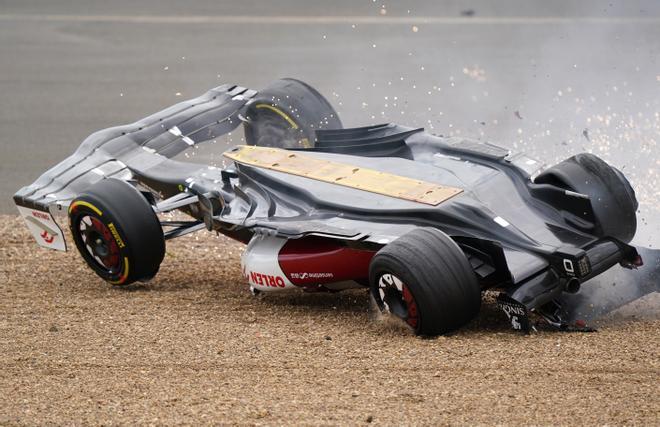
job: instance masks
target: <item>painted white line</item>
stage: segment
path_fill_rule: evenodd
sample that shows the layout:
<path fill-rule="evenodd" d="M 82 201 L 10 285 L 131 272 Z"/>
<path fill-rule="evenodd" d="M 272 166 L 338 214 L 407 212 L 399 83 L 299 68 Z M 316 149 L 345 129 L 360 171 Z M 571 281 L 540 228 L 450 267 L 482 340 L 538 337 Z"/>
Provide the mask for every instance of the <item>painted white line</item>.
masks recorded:
<path fill-rule="evenodd" d="M 416 24 L 457 25 L 509 25 L 513 24 L 524 25 L 574 24 L 660 24 L 660 17 L 529 17 L 522 16 L 478 17 L 413 17 L 375 16 L 230 16 L 215 15 L 203 16 L 114 15 L 105 15 L 9 14 L 0 14 L 0 21 L 70 22 L 96 22 L 119 23 L 148 24 L 298 24 L 351 24 L 374 25 Z"/>

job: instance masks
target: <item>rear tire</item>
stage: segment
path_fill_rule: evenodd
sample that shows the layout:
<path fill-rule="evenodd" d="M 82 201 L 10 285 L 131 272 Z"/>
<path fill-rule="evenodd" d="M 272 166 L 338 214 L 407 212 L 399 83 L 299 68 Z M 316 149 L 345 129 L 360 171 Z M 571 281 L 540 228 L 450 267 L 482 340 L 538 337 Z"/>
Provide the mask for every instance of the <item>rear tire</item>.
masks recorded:
<path fill-rule="evenodd" d="M 597 224 L 596 234 L 600 237 L 610 236 L 627 243 L 631 241 L 635 234 L 637 225 L 636 212 L 638 205 L 635 193 L 629 182 L 621 172 L 593 154 L 583 153 L 567 159 L 543 172 L 533 182 L 541 184 L 550 184 L 589 196 Z"/>
<path fill-rule="evenodd" d="M 317 90 L 301 81 L 287 78 L 275 81 L 258 93 L 254 100 L 250 103 L 246 112 L 245 135 L 247 144 L 252 145 L 285 148 L 312 148 L 315 144 L 315 131 L 319 129 L 342 129 L 342 124 L 336 112 L 330 103 Z"/>
<path fill-rule="evenodd" d="M 370 265 L 370 285 L 371 293 L 380 310 L 395 316 L 406 322 L 417 335 L 433 336 L 454 331 L 472 320 L 479 313 L 481 302 L 481 290 L 476 276 L 463 252 L 451 238 L 437 229 L 421 228 L 412 231 L 382 248 L 373 258 Z"/>
<path fill-rule="evenodd" d="M 158 219 L 151 206 L 138 190 L 124 181 L 113 179 L 105 179 L 96 183 L 73 200 L 69 208 L 70 227 L 75 244 L 86 263 L 103 279 L 114 285 L 126 285 L 139 280 L 148 280 L 156 274 L 164 257 L 165 249 L 164 235 Z"/>

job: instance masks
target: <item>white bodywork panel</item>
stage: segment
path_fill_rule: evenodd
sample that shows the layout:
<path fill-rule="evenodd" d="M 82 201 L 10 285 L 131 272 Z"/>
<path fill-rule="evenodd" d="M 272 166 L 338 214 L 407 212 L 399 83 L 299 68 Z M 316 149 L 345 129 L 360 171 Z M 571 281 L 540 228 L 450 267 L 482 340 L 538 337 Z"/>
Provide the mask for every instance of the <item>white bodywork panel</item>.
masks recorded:
<path fill-rule="evenodd" d="M 278 259 L 279 252 L 288 240 L 271 236 L 256 235 L 250 241 L 245 251 L 242 256 L 241 261 L 243 274 L 248 281 L 251 287 L 260 291 L 264 291 L 269 292 L 295 288 L 298 289 L 294 284 L 290 282 L 280 267 Z"/>
<path fill-rule="evenodd" d="M 24 219 L 28 228 L 39 245 L 51 249 L 66 251 L 66 242 L 62 231 L 55 221 L 50 213 L 21 206 L 17 206 L 19 212 Z"/>

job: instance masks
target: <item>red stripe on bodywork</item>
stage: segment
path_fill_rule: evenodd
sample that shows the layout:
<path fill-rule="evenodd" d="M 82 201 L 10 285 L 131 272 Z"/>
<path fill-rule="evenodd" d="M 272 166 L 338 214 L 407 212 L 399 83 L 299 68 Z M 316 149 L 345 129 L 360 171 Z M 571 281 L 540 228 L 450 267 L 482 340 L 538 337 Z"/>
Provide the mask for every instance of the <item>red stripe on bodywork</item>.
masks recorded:
<path fill-rule="evenodd" d="M 367 250 L 363 250 L 346 247 L 331 239 L 316 237 L 305 237 L 307 238 L 289 240 L 282 248 L 279 253 L 278 259 L 281 269 L 292 283 L 297 286 L 304 286 L 352 280 L 368 279 L 369 264 L 375 252 Z"/>

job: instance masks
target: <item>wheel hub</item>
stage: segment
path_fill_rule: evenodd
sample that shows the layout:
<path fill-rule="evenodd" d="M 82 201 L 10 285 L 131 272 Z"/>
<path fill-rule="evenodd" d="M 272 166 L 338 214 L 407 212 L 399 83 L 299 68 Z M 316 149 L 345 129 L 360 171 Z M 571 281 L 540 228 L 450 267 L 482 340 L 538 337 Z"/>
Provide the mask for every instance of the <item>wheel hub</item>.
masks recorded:
<path fill-rule="evenodd" d="M 84 215 L 79 222 L 78 229 L 80 236 L 87 251 L 98 265 L 110 273 L 116 273 L 121 267 L 121 263 L 119 249 L 116 242 L 107 226 L 96 217 L 89 215 Z"/>
<path fill-rule="evenodd" d="M 96 237 L 93 241 L 93 252 L 98 256 L 102 258 L 107 257 L 109 253 L 109 249 L 104 241 L 101 237 Z"/>

